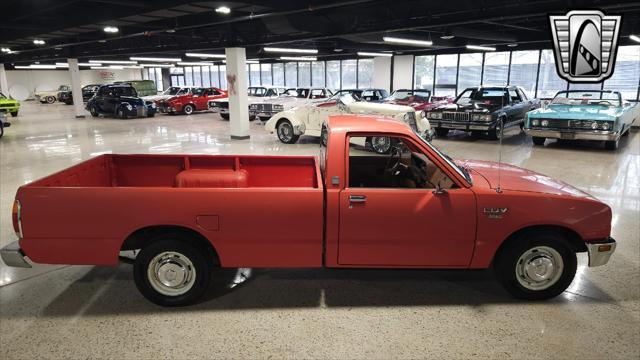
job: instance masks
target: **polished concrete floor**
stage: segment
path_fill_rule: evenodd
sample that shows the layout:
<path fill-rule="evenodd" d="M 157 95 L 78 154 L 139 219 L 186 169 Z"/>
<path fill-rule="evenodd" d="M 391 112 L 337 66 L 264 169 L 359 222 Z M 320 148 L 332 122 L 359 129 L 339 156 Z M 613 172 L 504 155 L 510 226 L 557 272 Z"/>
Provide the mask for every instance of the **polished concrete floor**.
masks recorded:
<path fill-rule="evenodd" d="M 10 269 L 0 263 L 0 358 L 20 358 L 348 358 L 519 358 L 640 359 L 640 132 L 623 139 L 619 151 L 604 151 L 602 144 L 549 142 L 545 147 L 535 147 L 523 133 L 506 138 L 503 145 L 503 160 L 564 180 L 600 198 L 613 208 L 613 235 L 620 245 L 608 266 L 587 268 L 585 255 L 580 255 L 577 277 L 565 293 L 550 302 L 528 303 L 513 300 L 494 282 L 490 271 L 268 270 L 241 269 L 220 271 L 207 301 L 188 308 L 170 309 L 154 306 L 138 293 L 132 281 L 131 266 L 123 263 L 118 268 L 37 266 L 32 269 Z M 251 125 L 251 140 L 233 141 L 228 137 L 229 124 L 211 113 L 188 116 L 159 116 L 149 119 L 74 119 L 71 107 L 60 104 L 48 105 L 25 103 L 19 117 L 0 140 L 0 246 L 15 240 L 9 215 L 16 188 L 23 184 L 101 153 L 305 154 L 317 154 L 318 140 L 306 139 L 295 145 L 283 145 L 256 123 Z M 497 160 L 498 143 L 454 133 L 450 138 L 434 140 L 435 144 L 453 157 Z"/>

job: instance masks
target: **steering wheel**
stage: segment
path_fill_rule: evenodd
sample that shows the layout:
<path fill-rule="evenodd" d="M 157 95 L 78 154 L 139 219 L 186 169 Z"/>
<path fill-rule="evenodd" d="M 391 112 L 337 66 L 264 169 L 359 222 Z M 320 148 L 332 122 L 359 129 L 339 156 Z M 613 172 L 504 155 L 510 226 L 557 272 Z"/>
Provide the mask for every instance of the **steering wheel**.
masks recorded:
<path fill-rule="evenodd" d="M 385 172 L 389 174 L 395 174 L 395 173 L 400 166 L 401 164 L 400 159 L 401 161 L 401 150 L 397 147 L 392 147 L 390 155 L 385 167 Z"/>

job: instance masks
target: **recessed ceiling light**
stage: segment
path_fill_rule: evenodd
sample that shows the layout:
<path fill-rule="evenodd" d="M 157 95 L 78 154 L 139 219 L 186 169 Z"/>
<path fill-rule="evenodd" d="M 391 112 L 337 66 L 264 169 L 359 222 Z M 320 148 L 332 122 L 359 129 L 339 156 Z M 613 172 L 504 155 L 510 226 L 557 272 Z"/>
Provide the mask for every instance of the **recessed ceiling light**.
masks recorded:
<path fill-rule="evenodd" d="M 383 36 L 383 41 L 393 43 L 403 44 L 407 45 L 416 46 L 432 46 L 434 42 L 427 40 L 421 40 L 409 39 L 393 37 L 389 37 L 385 36 L 384 38 Z"/>
<path fill-rule="evenodd" d="M 439 37 L 442 39 L 447 40 L 453 39 L 456 36 L 452 35 L 443 35 Z"/>
<path fill-rule="evenodd" d="M 217 13 L 224 14 L 229 14 L 231 11 L 232 10 L 228 7 L 224 6 L 221 6 L 215 9 L 216 14 Z"/>
<path fill-rule="evenodd" d="M 168 68 L 172 68 L 176 67 L 172 64 L 139 64 L 139 66 L 144 67 L 153 67 Z"/>
<path fill-rule="evenodd" d="M 33 42 L 36 45 L 44 45 L 45 43 L 45 41 L 43 40 L 38 39 L 34 39 Z"/>
<path fill-rule="evenodd" d="M 506 45 L 509 47 L 516 47 L 519 45 L 516 43 L 510 43 Z"/>
<path fill-rule="evenodd" d="M 180 58 L 165 58 L 147 57 L 130 57 L 130 60 L 141 61 L 148 61 L 167 62 L 179 62 L 183 60 Z"/>
<path fill-rule="evenodd" d="M 394 55 L 391 53 L 386 53 L 368 52 L 357 52 L 357 55 L 362 56 L 384 57 L 391 57 Z"/>
<path fill-rule="evenodd" d="M 317 59 L 317 57 L 304 56 L 305 57 L 296 57 L 284 56 L 279 58 L 280 60 L 299 61 L 316 61 Z"/>
<path fill-rule="evenodd" d="M 106 43 L 106 40 L 98 40 L 99 43 Z"/>
<path fill-rule="evenodd" d="M 636 42 L 640 42 L 640 36 L 634 35 L 630 35 L 629 38 L 634 41 Z"/>
<path fill-rule="evenodd" d="M 177 31 L 174 29 L 169 29 L 165 31 L 168 33 L 174 33 Z"/>
<path fill-rule="evenodd" d="M 216 54 L 198 53 L 186 53 L 185 56 L 189 57 L 208 58 L 226 58 L 226 55 L 224 54 Z"/>
<path fill-rule="evenodd" d="M 336 52 L 341 52 L 344 50 L 341 48 L 337 48 L 332 51 Z"/>
<path fill-rule="evenodd" d="M 89 63 L 93 63 L 104 64 L 102 63 L 111 64 L 137 64 L 137 61 L 123 60 L 89 60 Z"/>
<path fill-rule="evenodd" d="M 29 66 L 31 67 L 29 68 L 36 69 L 56 69 L 56 65 L 46 64 L 33 64 Z"/>
<path fill-rule="evenodd" d="M 300 53 L 317 54 L 319 50 L 315 49 L 304 49 L 288 48 L 270 47 L 266 47 L 265 46 L 264 51 L 268 52 L 295 53 Z"/>
<path fill-rule="evenodd" d="M 10 48 L 8 48 L 2 47 L 1 50 L 2 52 L 9 53 L 11 52 Z"/>
<path fill-rule="evenodd" d="M 119 32 L 119 31 L 118 27 L 112 26 L 107 26 L 103 28 L 103 31 L 107 33 L 115 33 Z"/>
<path fill-rule="evenodd" d="M 184 66 L 212 66 L 213 64 L 213 62 L 178 62 L 177 65 Z"/>
<path fill-rule="evenodd" d="M 497 49 L 494 47 L 483 46 L 473 45 L 466 45 L 466 48 L 469 49 L 473 50 L 490 51 L 494 51 Z"/>

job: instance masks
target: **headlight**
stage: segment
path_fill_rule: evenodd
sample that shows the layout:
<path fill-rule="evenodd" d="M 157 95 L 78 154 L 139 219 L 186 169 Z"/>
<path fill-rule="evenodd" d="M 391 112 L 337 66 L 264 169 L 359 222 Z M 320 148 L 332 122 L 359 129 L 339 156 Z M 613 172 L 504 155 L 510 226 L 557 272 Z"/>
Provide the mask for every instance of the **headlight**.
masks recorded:
<path fill-rule="evenodd" d="M 480 121 L 481 117 L 481 115 L 479 114 L 473 114 L 472 117 L 472 121 Z"/>
<path fill-rule="evenodd" d="M 532 120 L 531 121 L 531 125 L 534 126 L 538 126 L 540 125 L 540 121 L 536 119 Z"/>
<path fill-rule="evenodd" d="M 284 110 L 284 106 L 280 104 L 274 104 L 272 108 L 277 111 L 281 111 Z"/>
<path fill-rule="evenodd" d="M 429 118 L 434 119 L 442 119 L 442 113 L 440 112 L 431 112 L 429 113 L 428 114 Z"/>
<path fill-rule="evenodd" d="M 253 109 L 257 109 L 258 108 L 257 104 L 250 104 L 250 108 Z"/>
<path fill-rule="evenodd" d="M 598 129 L 599 125 L 597 121 L 595 121 L 591 123 L 591 128 L 594 130 Z"/>
<path fill-rule="evenodd" d="M 489 114 L 484 114 L 486 115 L 482 115 L 481 118 L 482 121 L 486 121 L 487 122 L 492 120 L 492 116 Z"/>
<path fill-rule="evenodd" d="M 403 120 L 406 122 L 408 122 L 410 119 L 410 115 L 407 113 L 406 112 L 403 116 Z"/>
<path fill-rule="evenodd" d="M 549 125 L 549 121 L 547 120 L 543 120 L 542 119 L 541 124 L 543 127 L 547 127 Z"/>
<path fill-rule="evenodd" d="M 125 106 L 127 110 L 131 111 L 133 109 L 132 105 L 128 104 L 125 105 L 127 106 Z"/>
<path fill-rule="evenodd" d="M 606 130 L 605 131 L 610 129 L 611 127 L 610 123 L 608 122 L 602 122 L 600 126 L 602 130 Z"/>

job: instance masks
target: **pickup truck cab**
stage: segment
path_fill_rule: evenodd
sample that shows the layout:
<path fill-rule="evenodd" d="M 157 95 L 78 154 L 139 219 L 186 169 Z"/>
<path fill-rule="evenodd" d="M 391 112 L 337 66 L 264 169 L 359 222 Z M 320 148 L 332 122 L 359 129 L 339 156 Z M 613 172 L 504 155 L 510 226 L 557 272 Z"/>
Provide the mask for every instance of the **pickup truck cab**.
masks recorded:
<path fill-rule="evenodd" d="M 589 252 L 589 266 L 605 265 L 616 246 L 610 236 L 612 214 L 609 206 L 563 182 L 514 166 L 503 165 L 499 176 L 499 164 L 480 161 L 454 161 L 415 133 L 408 125 L 390 119 L 350 115 L 330 117 L 327 123 L 328 138 L 327 147 L 320 146 L 320 157 L 305 156 L 102 155 L 17 189 L 13 212 L 13 225 L 19 240 L 0 250 L 6 265 L 30 267 L 26 257 L 36 263 L 65 264 L 118 265 L 120 251 L 139 249 L 133 265 L 134 281 L 143 295 L 155 303 L 170 307 L 196 302 L 208 288 L 215 267 L 380 268 L 495 269 L 497 278 L 513 296 L 526 299 L 547 299 L 562 293 L 575 277 L 577 252 Z M 353 140 L 371 136 L 394 137 L 394 149 L 387 154 L 379 154 Z M 264 214 L 256 217 L 247 216 L 248 212 Z"/>

